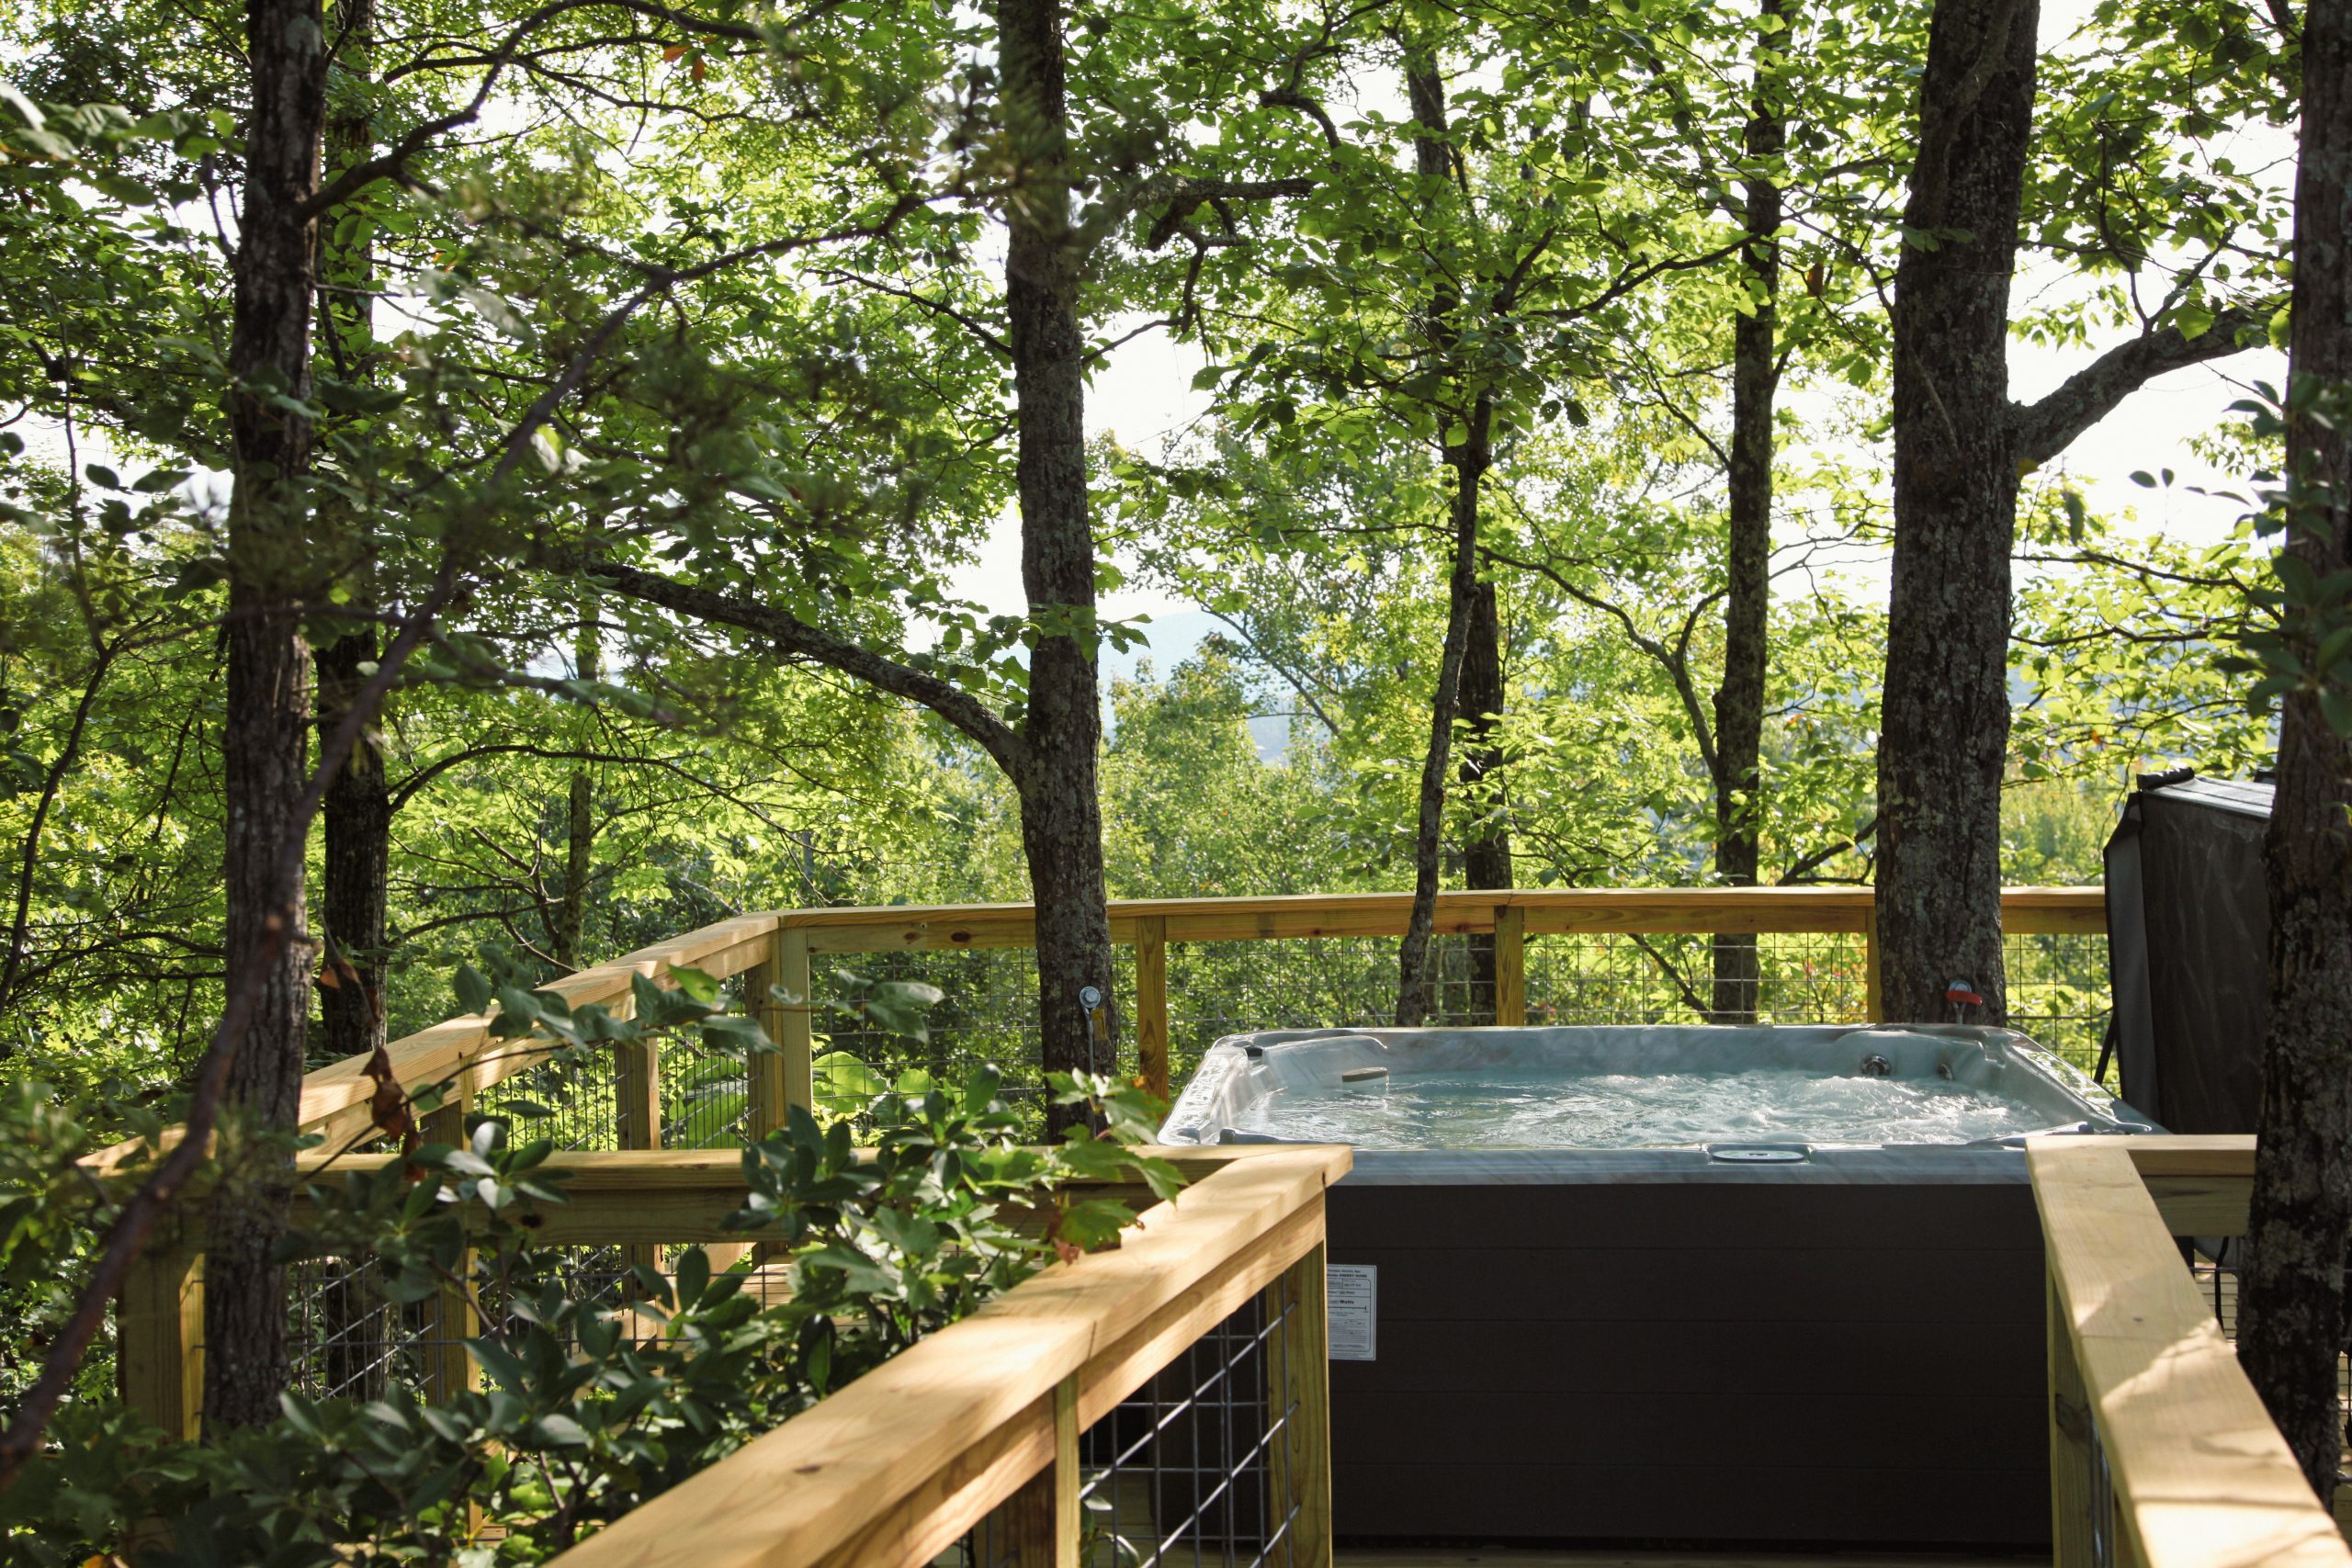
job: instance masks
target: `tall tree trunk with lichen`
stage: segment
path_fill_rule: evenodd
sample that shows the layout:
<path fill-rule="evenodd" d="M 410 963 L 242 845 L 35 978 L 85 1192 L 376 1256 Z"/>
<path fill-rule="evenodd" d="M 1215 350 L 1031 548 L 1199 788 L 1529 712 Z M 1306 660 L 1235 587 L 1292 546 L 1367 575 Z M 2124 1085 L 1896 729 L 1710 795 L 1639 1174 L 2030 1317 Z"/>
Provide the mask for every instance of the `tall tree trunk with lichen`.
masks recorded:
<path fill-rule="evenodd" d="M 1893 363 L 1894 537 L 1879 759 L 1878 919 L 1884 1010 L 1894 1021 L 1950 1020 L 1946 984 L 1965 977 L 1983 998 L 1982 1022 L 2006 1020 L 2006 983 L 2000 939 L 2000 797 L 2010 719 L 2006 679 L 2011 622 L 2010 562 L 2019 459 L 2007 388 L 2008 306 L 2036 79 L 2037 0 L 1937 0 L 1921 90 L 1917 152 L 1903 223 L 1909 235 L 1896 271 Z"/>
<path fill-rule="evenodd" d="M 1399 954 L 1399 982 L 1396 1017 L 1398 1027 L 1418 1027 L 1426 1021 L 1432 1005 L 1430 953 L 1441 874 L 1443 816 L 1454 726 L 1460 707 L 1461 678 L 1476 609 L 1480 487 L 1491 459 L 1492 399 L 1481 389 L 1462 412 L 1463 438 L 1444 444 L 1443 459 L 1454 477 L 1448 520 L 1453 555 L 1449 580 L 1447 627 L 1431 698 L 1430 735 L 1420 783 L 1416 823 L 1414 897 Z M 1406 81 L 1417 128 L 1417 169 L 1429 209 L 1437 210 L 1454 168 L 1442 75 L 1432 53 L 1408 49 Z M 1460 298 L 1452 284 L 1440 284 L 1430 306 L 1433 352 L 1449 358 L 1459 338 L 1453 321 Z"/>
<path fill-rule="evenodd" d="M 377 722 L 362 729 L 345 765 L 327 780 L 322 795 L 321 934 L 328 951 L 319 987 L 321 1040 L 328 1055 L 337 1059 L 369 1055 L 386 1043 L 388 877 L 393 809 L 382 748 L 378 738 Z M 376 611 L 377 545 L 364 508 L 345 497 L 320 502 L 317 532 L 344 572 L 348 605 L 359 615 L 330 628 L 317 654 L 316 728 L 322 751 L 348 716 L 379 653 L 379 627 L 364 616 Z M 319 323 L 327 360 L 337 378 L 355 386 L 373 380 L 373 246 L 356 229 L 322 248 Z M 382 1393 L 387 1362 L 379 1316 L 385 1302 L 370 1269 L 363 1262 L 345 1268 L 323 1293 L 326 1384 L 342 1396 L 365 1400 Z M 372 154 L 370 83 L 375 17 L 372 0 L 340 0 L 324 141 L 326 165 L 334 170 L 361 163 Z"/>
<path fill-rule="evenodd" d="M 392 808 L 382 749 L 372 727 L 362 732 L 347 764 L 327 782 L 322 803 L 323 845 L 320 904 L 322 934 L 331 955 L 321 990 L 321 1030 L 327 1054 L 338 1058 L 368 1054 L 385 1042 L 384 1002 L 390 840 Z M 316 725 L 322 747 L 343 724 L 379 653 L 378 627 L 367 617 L 376 610 L 376 550 L 368 522 L 351 501 L 340 500 L 320 505 L 320 531 L 343 570 L 355 618 L 335 625 L 317 655 Z M 326 247 L 320 317 L 334 373 L 348 384 L 372 380 L 374 276 L 371 243 L 358 238 Z M 336 98 L 324 135 L 326 162 L 336 169 L 364 161 L 372 152 L 368 93 L 374 25 L 373 0 L 343 0 L 334 57 Z"/>
<path fill-rule="evenodd" d="M 594 779 L 586 761 L 576 761 L 568 783 L 565 859 L 552 935 L 553 957 L 569 969 L 581 968 L 587 901 L 593 872 L 594 840 Z M 602 674 L 600 632 L 593 592 L 582 592 L 582 623 L 575 642 L 575 674 L 582 682 L 598 682 Z M 586 724 L 581 726 L 585 751 Z"/>
<path fill-rule="evenodd" d="M 284 1268 L 276 1256 L 290 1201 L 292 1145 L 305 1053 L 311 946 L 300 880 L 288 890 L 278 881 L 283 852 L 300 823 L 311 718 L 311 657 L 300 623 L 313 569 L 307 495 L 311 434 L 309 420 L 285 405 L 310 398 L 311 309 L 316 285 L 316 224 L 303 208 L 319 185 L 327 51 L 317 8 L 304 0 L 247 0 L 246 34 L 252 98 L 234 275 L 228 408 L 234 479 L 228 523 L 227 672 L 223 729 L 225 959 L 232 976 L 264 964 L 274 936 L 287 936 L 228 1074 L 222 1104 L 241 1135 L 223 1142 L 228 1163 L 207 1215 L 203 1419 L 211 1428 L 259 1425 L 275 1418 L 288 1375 Z"/>
<path fill-rule="evenodd" d="M 2238 1349 L 2242 1361 L 2324 1506 L 2332 1506 L 2345 1436 L 2336 1374 L 2346 1334 L 2347 1246 L 2352 1246 L 2352 746 L 2322 709 L 2323 671 L 2283 703 L 2275 798 L 2265 847 L 2269 895 L 2269 983 L 2263 1091 L 2245 1268 L 2240 1286 Z M 2302 39 L 2303 101 L 2296 206 L 2288 427 L 2289 530 L 2286 549 L 2316 581 L 2352 569 L 2352 431 L 2339 416 L 2317 417 L 2311 400 L 2340 400 L 2352 386 L 2352 9 L 2317 3 L 2307 9 Z M 2307 667 L 2313 663 L 2318 628 L 2296 639 Z"/>
<path fill-rule="evenodd" d="M 1464 883 L 1470 889 L 1510 889 L 1514 880 L 1500 726 L 1506 697 L 1497 586 L 1490 579 L 1476 584 L 1459 684 L 1459 705 L 1464 734 L 1459 782 L 1473 816 L 1464 847 Z M 1469 1010 L 1474 1018 L 1493 1019 L 1497 999 L 1496 937 L 1490 933 L 1475 933 L 1468 938 L 1471 993 Z"/>
<path fill-rule="evenodd" d="M 1030 661 L 1022 764 L 1013 774 L 1035 910 L 1042 1059 L 1046 1071 L 1112 1070 L 1115 1063 L 1116 1022 L 1098 782 L 1101 713 L 1094 631 L 1096 554 L 1089 505 L 1083 416 L 1085 341 L 1081 326 L 1082 247 L 1072 225 L 1064 40 L 1059 0 L 997 0 L 998 51 L 1009 141 L 1016 159 L 1013 197 L 1007 204 L 1006 303 L 1016 399 L 1023 576 L 1031 618 L 1041 628 Z M 1049 1124 L 1067 1125 L 1079 1112 L 1055 1107 Z"/>
<path fill-rule="evenodd" d="M 1779 157 L 1786 141 L 1777 79 L 1794 0 L 1761 0 L 1761 15 L 1782 28 L 1758 34 L 1751 114 L 1745 130 L 1744 153 L 1755 169 L 1744 184 L 1746 243 L 1741 254 L 1753 307 L 1734 322 L 1733 414 L 1729 457 L 1724 671 L 1713 702 L 1715 736 L 1715 874 L 1729 886 L 1754 886 L 1758 875 L 1761 816 L 1761 739 L 1766 691 L 1775 407 L 1779 378 L 1777 316 L 1782 200 L 1780 186 L 1761 166 Z M 1751 934 L 1718 934 L 1713 939 L 1713 1019 L 1721 1023 L 1752 1023 L 1756 1017 L 1760 970 L 1757 938 Z"/>

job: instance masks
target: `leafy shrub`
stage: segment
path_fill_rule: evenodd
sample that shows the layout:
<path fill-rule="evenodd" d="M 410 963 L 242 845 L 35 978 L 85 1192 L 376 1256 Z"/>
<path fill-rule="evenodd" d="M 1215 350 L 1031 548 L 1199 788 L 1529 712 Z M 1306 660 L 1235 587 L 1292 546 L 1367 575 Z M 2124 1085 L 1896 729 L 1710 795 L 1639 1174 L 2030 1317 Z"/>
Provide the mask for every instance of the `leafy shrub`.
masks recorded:
<path fill-rule="evenodd" d="M 726 1226 L 762 1245 L 731 1269 L 715 1271 L 701 1247 L 678 1249 L 670 1277 L 639 1263 L 615 1292 L 582 1293 L 566 1254 L 537 1240 L 533 1217 L 566 1198 L 552 1141 L 518 1133 L 530 1115 L 476 1117 L 462 1146 L 413 1145 L 405 1157 L 363 1163 L 312 1183 L 314 1222 L 288 1242 L 288 1258 L 373 1258 L 389 1301 L 408 1305 L 463 1292 L 482 1327 L 469 1344 L 484 1385 L 428 1404 L 400 1386 L 367 1401 L 285 1397 L 279 1422 L 205 1443 L 175 1442 L 105 1401 L 82 1400 L 61 1413 L 50 1449 L 0 1500 L 13 1553 L 28 1562 L 302 1565 L 331 1562 L 537 1563 L 703 1468 L 1056 1258 L 1110 1243 L 1131 1216 L 1122 1204 L 1074 1195 L 1071 1183 L 1132 1175 L 1172 1197 L 1174 1169 L 1120 1146 L 1149 1135 L 1148 1110 L 1139 1092 L 1101 1080 L 1056 1079 L 1060 1102 L 1093 1104 L 1102 1133 L 1073 1132 L 1059 1147 L 1024 1147 L 995 1068 L 978 1068 L 956 1087 L 880 1094 L 862 1118 L 875 1146 L 856 1150 L 847 1121 L 823 1126 L 797 1107 L 786 1129 L 741 1152 L 746 1200 Z M 743 1055 L 771 1048 L 750 1021 L 722 1014 L 716 983 L 688 973 L 674 992 L 642 984 L 630 1018 L 497 984 L 469 970 L 460 991 L 501 1008 L 495 1033 L 560 1063 L 666 1032 L 696 1030 L 705 1047 Z M 788 1281 L 781 1299 L 743 1287 L 763 1266 Z"/>

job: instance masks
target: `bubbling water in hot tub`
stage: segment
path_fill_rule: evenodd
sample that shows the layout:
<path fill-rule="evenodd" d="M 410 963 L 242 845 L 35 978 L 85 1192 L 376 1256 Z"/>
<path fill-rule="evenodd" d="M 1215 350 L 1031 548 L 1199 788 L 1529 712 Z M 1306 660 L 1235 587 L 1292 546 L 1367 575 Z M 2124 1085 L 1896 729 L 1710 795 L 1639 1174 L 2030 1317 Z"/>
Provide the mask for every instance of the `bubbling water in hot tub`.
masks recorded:
<path fill-rule="evenodd" d="M 2147 1130 L 2132 1111 L 2080 1072 L 2009 1030 L 1947 1025 L 1847 1024 L 1748 1026 L 1589 1026 L 1269 1031 L 1225 1039 L 1210 1049 L 1172 1108 L 1160 1135 L 1166 1143 L 1346 1142 L 1387 1162 L 1421 1151 L 1657 1152 L 1666 1159 L 1683 1150 L 1713 1162 L 1732 1146 L 1775 1150 L 1803 1161 L 1805 1148 L 1983 1147 L 2037 1133 Z"/>
<path fill-rule="evenodd" d="M 1295 1142 L 1346 1142 L 1364 1148 L 1442 1149 L 1530 1147 L 1625 1148 L 1785 1140 L 1834 1145 L 1954 1144 L 2010 1136 L 2048 1126 L 2047 1111 L 1994 1089 L 1939 1079 L 1856 1076 L 1781 1067 L 1711 1072 L 1573 1073 L 1485 1068 L 1386 1076 L 1321 1090 L 1277 1091 L 1248 1106 L 1234 1121 L 1235 1130 Z"/>

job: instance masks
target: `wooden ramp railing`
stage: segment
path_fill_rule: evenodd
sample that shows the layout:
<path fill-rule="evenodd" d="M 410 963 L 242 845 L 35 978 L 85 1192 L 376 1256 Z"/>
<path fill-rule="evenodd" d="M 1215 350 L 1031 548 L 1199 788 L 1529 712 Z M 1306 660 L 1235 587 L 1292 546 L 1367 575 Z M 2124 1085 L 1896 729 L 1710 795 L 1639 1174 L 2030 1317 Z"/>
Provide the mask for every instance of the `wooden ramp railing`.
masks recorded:
<path fill-rule="evenodd" d="M 2322 1508 L 2238 1362 L 2225 1331 L 2234 1324 L 2234 1274 L 2220 1261 L 2185 1262 L 2180 1237 L 2229 1238 L 2245 1231 L 2255 1148 L 2251 1137 L 2038 1138 L 2027 1153 L 2048 1253 L 2053 1558 L 2059 1568 L 2252 1568 L 2252 1564 L 2352 1565 L 2337 1524 Z"/>

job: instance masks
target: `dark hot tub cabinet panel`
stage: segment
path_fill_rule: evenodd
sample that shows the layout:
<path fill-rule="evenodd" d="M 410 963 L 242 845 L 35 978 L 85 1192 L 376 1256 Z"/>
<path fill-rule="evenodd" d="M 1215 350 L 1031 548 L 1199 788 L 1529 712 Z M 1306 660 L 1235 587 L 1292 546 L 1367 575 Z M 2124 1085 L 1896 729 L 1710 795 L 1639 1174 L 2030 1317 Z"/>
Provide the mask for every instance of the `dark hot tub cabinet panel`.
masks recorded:
<path fill-rule="evenodd" d="M 2177 1133 L 2252 1134 L 2258 1121 L 2267 991 L 2268 915 L 2263 849 L 2274 793 L 2271 784 L 2198 779 L 2184 769 L 2170 774 L 2143 775 L 2105 852 L 2108 926 L 2120 1085 L 2131 1102 Z"/>
<path fill-rule="evenodd" d="M 2043 1250 L 2021 1152 L 2012 1145 L 1786 1146 L 1746 1158 L 1738 1148 L 1359 1150 L 1355 1169 L 1328 1198 L 1330 1265 L 1374 1270 L 1371 1359 L 1334 1359 L 1330 1368 L 1334 1525 L 1341 1539 L 1986 1548 L 2048 1543 Z M 1377 1050 L 1402 1078 L 1418 1043 L 1445 1039 L 1510 1055 L 1623 1050 L 1627 1066 L 1717 1052 L 1727 1068 L 1757 1055 L 1843 1060 L 1858 1030 L 1681 1029 L 1349 1032 L 1333 1076 Z M 2056 1131 L 2131 1128 L 2131 1111 L 2006 1031 L 1928 1029 L 1894 1055 L 1894 1070 L 1936 1072 L 1954 1050 L 1982 1052 L 2010 1089 L 2028 1075 Z M 1185 1143 L 1240 1142 L 1227 1123 L 1242 1099 L 1299 1071 L 1284 1048 L 1319 1037 L 1292 1031 L 1221 1042 L 1180 1100 L 1162 1136 Z M 1334 1317 L 1335 1357 L 1359 1329 Z"/>

